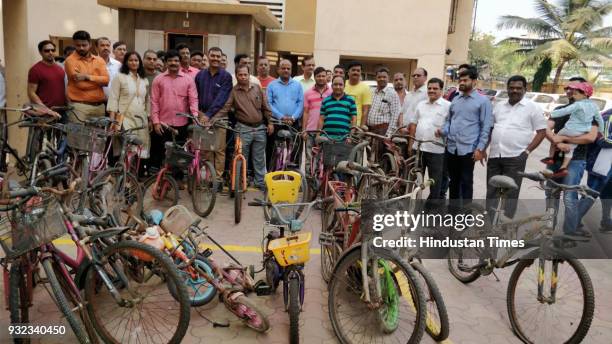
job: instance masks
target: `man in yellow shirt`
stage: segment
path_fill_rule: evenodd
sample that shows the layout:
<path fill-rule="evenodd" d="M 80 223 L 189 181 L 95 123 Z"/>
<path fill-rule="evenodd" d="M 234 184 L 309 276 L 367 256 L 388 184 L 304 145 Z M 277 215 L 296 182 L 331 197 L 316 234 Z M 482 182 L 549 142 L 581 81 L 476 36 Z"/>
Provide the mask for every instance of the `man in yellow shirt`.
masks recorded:
<path fill-rule="evenodd" d="M 373 100 L 370 89 L 368 85 L 361 81 L 362 63 L 355 61 L 348 63 L 348 70 L 349 78 L 345 84 L 345 93 L 353 98 L 357 107 L 357 113 L 356 124 L 360 126 L 366 124 L 361 121 L 365 114 L 366 118 Z"/>

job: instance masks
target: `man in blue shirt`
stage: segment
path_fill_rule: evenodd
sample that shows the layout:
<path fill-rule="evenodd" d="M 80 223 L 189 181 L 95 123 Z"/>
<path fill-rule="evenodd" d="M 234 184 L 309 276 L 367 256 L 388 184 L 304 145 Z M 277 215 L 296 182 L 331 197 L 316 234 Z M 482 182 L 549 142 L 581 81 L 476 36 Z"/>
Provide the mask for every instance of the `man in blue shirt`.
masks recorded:
<path fill-rule="evenodd" d="M 292 65 L 289 60 L 284 59 L 279 62 L 278 71 L 279 78 L 271 82 L 266 89 L 268 103 L 273 117 L 295 127 L 296 129 L 300 127 L 300 119 L 302 115 L 304 106 L 304 95 L 301 83 L 291 78 Z M 268 167 L 274 155 L 273 149 L 276 138 L 277 129 L 273 139 L 269 139 L 266 151 L 268 159 Z"/>
<path fill-rule="evenodd" d="M 450 180 L 450 199 L 471 201 L 473 197 L 473 172 L 475 161 L 482 161 L 485 157 L 485 146 L 487 145 L 492 125 L 492 116 L 491 103 L 487 97 L 479 94 L 475 89 L 478 74 L 475 68 L 469 68 L 459 73 L 459 88 L 461 95 L 455 97 L 451 103 L 449 115 L 443 128 L 437 130 L 436 135 L 447 137 L 447 144 L 446 157 Z"/>
<path fill-rule="evenodd" d="M 299 121 L 295 122 L 302 116 L 304 100 L 302 87 L 300 82 L 291 78 L 291 72 L 292 66 L 290 60 L 281 60 L 278 69 L 279 78 L 268 85 L 267 90 L 267 97 L 273 116 L 279 120 L 283 120 L 289 123 L 294 123 L 299 124 Z"/>
<path fill-rule="evenodd" d="M 228 99 L 232 89 L 232 75 L 220 66 L 222 51 L 219 47 L 211 47 L 208 52 L 209 68 L 202 70 L 196 75 L 195 80 L 198 96 L 199 119 L 201 123 L 205 123 L 218 112 L 221 110 Z M 214 152 L 204 152 L 204 158 L 212 162 L 215 167 L 217 179 L 221 180 L 225 164 L 225 145 L 223 144 Z M 217 134 L 221 138 L 216 142 L 221 142 L 225 143 L 226 129 L 216 128 Z M 222 188 L 222 182 L 217 185 Z"/>

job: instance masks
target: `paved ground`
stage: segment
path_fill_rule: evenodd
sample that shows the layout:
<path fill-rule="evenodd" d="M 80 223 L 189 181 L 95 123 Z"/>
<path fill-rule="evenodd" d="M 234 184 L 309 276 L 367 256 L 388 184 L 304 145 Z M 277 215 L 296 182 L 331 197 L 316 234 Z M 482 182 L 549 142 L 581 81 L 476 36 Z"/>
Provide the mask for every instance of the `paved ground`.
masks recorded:
<path fill-rule="evenodd" d="M 505 295 L 511 269 L 498 270 L 499 282 L 492 276 L 484 277 L 469 285 L 463 285 L 452 277 L 447 270 L 446 261 L 430 261 L 424 262 L 438 283 L 447 305 L 451 324 L 449 343 L 519 343 L 511 331 L 506 309 Z M 271 329 L 267 334 L 257 334 L 246 328 L 230 313 L 216 301 L 200 309 L 208 317 L 220 322 L 229 321 L 231 326 L 227 328 L 214 328 L 193 309 L 188 335 L 184 343 L 288 343 L 288 316 L 283 310 L 282 295 L 278 294 L 264 297 L 250 296 L 269 317 Z M 258 249 L 262 236 L 263 215 L 259 208 L 245 207 L 242 224 L 238 225 L 233 224 L 233 209 L 231 201 L 227 196 L 220 196 L 212 215 L 204 221 L 210 226 L 209 232 L 246 264 L 259 264 L 261 256 Z M 301 331 L 304 343 L 336 343 L 327 314 L 327 294 L 325 285 L 320 276 L 320 260 L 317 240 L 320 222 L 318 212 L 314 212 L 305 228 L 313 230 L 313 240 L 311 244 L 312 258 L 306 268 L 306 303 L 301 318 Z M 612 315 L 607 311 L 612 303 L 612 263 L 602 260 L 583 260 L 594 283 L 596 304 L 595 318 L 585 343 L 609 343 L 612 335 Z M 33 323 L 44 324 L 61 324 L 58 313 L 43 288 L 37 288 L 31 318 Z M 485 168 L 477 167 L 474 198 L 483 198 L 485 194 L 484 183 Z M 542 191 L 532 188 L 533 184 L 525 183 L 521 194 L 521 198 L 542 199 Z M 7 342 L 8 312 L 0 312 L 0 342 Z M 528 171 L 541 168 L 538 160 L 547 152 L 541 147 L 530 159 Z M 76 341 L 70 334 L 63 337 L 51 337 L 40 340 L 41 343 L 72 343 Z M 227 261 L 220 251 L 212 255 L 219 261 Z M 434 343 L 426 334 L 422 343 Z M 189 207 L 188 199 L 185 194 L 183 203 Z M 258 194 L 254 191 L 249 193 L 248 199 Z M 593 211 L 601 211 L 598 203 Z"/>

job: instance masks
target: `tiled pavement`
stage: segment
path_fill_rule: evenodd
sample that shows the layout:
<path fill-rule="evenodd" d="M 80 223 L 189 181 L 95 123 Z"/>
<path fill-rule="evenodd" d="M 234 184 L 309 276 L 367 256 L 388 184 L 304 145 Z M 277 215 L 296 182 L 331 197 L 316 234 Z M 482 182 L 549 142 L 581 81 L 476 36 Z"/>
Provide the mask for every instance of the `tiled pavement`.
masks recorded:
<path fill-rule="evenodd" d="M 446 261 L 429 261 L 424 263 L 436 280 L 445 299 L 451 323 L 449 343 L 475 344 L 480 343 L 520 343 L 511 332 L 506 309 L 505 295 L 511 268 L 496 271 L 501 281 L 497 282 L 493 276 L 483 277 L 469 285 L 463 285 L 452 277 L 447 270 Z M 260 297 L 250 296 L 270 320 L 271 328 L 266 334 L 257 334 L 244 326 L 216 300 L 198 310 L 207 317 L 219 322 L 230 322 L 230 328 L 214 328 L 196 312 L 192 310 L 190 326 L 183 343 L 287 343 L 289 320 L 283 309 L 282 297 L 279 290 L 276 295 Z M 233 206 L 228 196 L 219 196 L 214 212 L 205 221 L 209 226 L 209 233 L 222 244 L 231 246 L 234 255 L 246 264 L 259 264 L 261 255 L 255 251 L 261 242 L 263 217 L 260 209 L 245 206 L 242 223 L 236 227 L 233 222 Z M 320 220 L 318 212 L 314 212 L 305 228 L 313 230 L 312 253 L 311 259 L 306 268 L 306 293 L 304 311 L 301 316 L 301 334 L 303 343 L 336 343 L 327 314 L 327 294 L 325 285 L 320 276 L 320 264 L 317 240 Z M 595 317 L 589 333 L 584 343 L 608 344 L 612 335 L 612 316 L 609 311 L 612 300 L 612 264 L 608 261 L 583 260 L 594 284 L 596 304 Z M 38 286 L 35 296 L 35 304 L 31 311 L 31 322 L 41 324 L 61 324 L 58 311 L 44 290 Z M 8 312 L 0 312 L 0 343 L 7 342 Z M 33 341 L 43 343 L 60 343 L 64 344 L 76 342 L 71 334 L 61 337 L 50 337 Z M 532 188 L 526 181 L 521 193 L 522 198 L 541 199 L 542 191 Z M 530 159 L 528 170 L 540 168 L 538 161 L 546 151 L 541 148 Z M 484 198 L 485 191 L 481 183 L 475 185 L 475 198 Z M 478 165 L 475 180 L 484 180 L 485 170 Z M 229 261 L 217 250 L 213 256 L 220 262 Z M 422 343 L 435 343 L 425 333 Z M 183 203 L 189 207 L 190 202 L 185 193 Z M 257 192 L 251 191 L 247 197 L 252 198 Z M 600 206 L 596 205 L 596 211 L 600 211 Z"/>

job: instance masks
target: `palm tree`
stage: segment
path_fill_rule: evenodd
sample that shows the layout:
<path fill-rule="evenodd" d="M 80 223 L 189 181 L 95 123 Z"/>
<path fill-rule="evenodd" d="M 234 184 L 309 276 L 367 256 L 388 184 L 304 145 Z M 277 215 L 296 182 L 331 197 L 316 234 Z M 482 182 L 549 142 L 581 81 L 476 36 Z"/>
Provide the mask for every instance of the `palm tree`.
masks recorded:
<path fill-rule="evenodd" d="M 498 25 L 498 29 L 524 29 L 536 38 L 509 38 L 505 40 L 517 42 L 522 46 L 514 52 L 527 55 L 523 65 L 528 66 L 538 65 L 548 58 L 556 68 L 552 89 L 556 90 L 563 68 L 569 63 L 578 63 L 584 67 L 588 66 L 585 62 L 594 62 L 608 65 L 612 63 L 611 55 L 612 49 L 612 26 L 603 27 L 603 19 L 607 14 L 612 13 L 612 3 L 608 0 L 599 1 L 593 0 L 560 0 L 554 4 L 546 0 L 534 0 L 534 5 L 539 17 L 535 18 L 525 18 L 518 16 L 507 15 L 500 18 Z"/>

